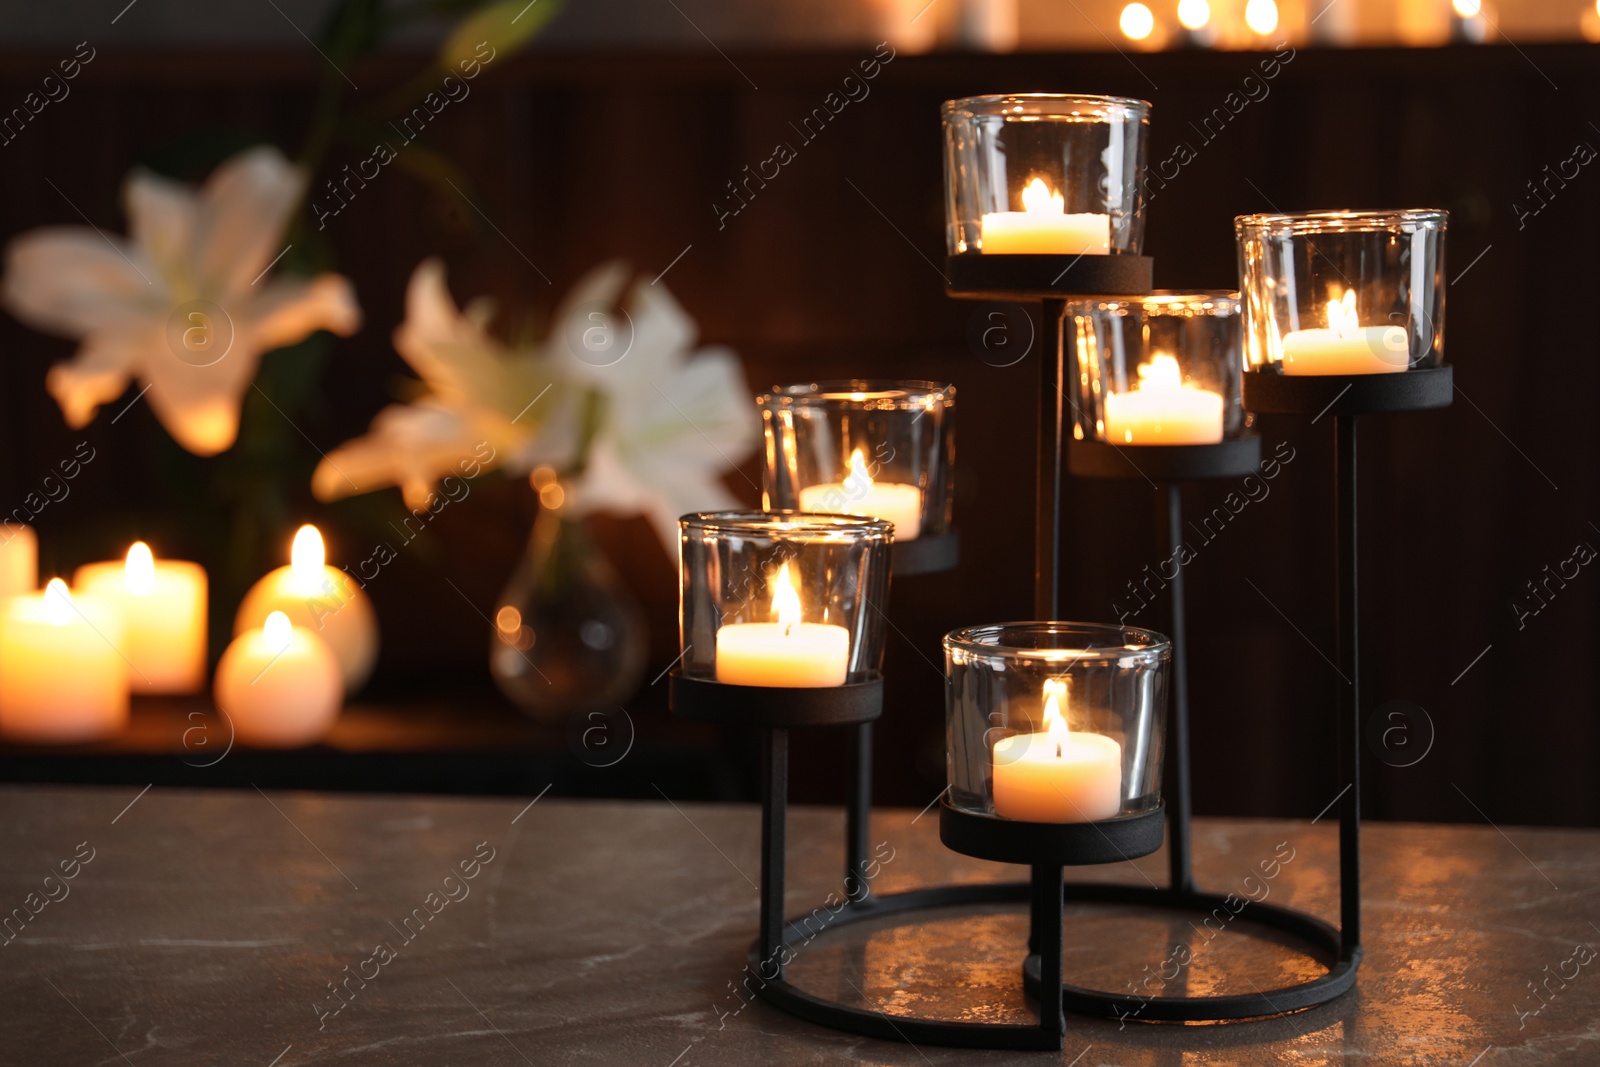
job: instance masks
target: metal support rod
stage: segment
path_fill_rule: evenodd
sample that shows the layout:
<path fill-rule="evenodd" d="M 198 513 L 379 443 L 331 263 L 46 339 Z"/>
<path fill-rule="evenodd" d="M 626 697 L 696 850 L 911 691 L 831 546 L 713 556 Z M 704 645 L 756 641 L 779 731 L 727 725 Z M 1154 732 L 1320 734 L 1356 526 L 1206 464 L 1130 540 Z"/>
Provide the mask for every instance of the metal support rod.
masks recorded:
<path fill-rule="evenodd" d="M 1357 539 L 1357 415 L 1336 415 L 1336 547 L 1337 562 L 1336 657 L 1344 685 L 1340 688 L 1337 709 L 1340 779 L 1345 784 L 1340 803 L 1341 952 L 1348 957 L 1361 942 L 1360 892 L 1360 702 Z"/>
<path fill-rule="evenodd" d="M 870 894 L 866 873 L 872 790 L 873 723 L 860 723 L 852 729 L 847 807 L 845 887 L 847 901 L 860 902 Z"/>
<path fill-rule="evenodd" d="M 1040 962 L 1039 1007 L 1041 1029 L 1059 1034 L 1065 1030 L 1063 999 L 1063 946 L 1064 918 L 1062 900 L 1062 868 L 1058 866 L 1032 866 L 1032 896 L 1036 904 L 1031 941 L 1038 953 Z"/>
<path fill-rule="evenodd" d="M 764 974 L 781 973 L 781 947 L 784 922 L 787 788 L 788 776 L 788 730 L 783 728 L 767 728 L 765 740 L 761 834 L 762 842 L 760 884 L 759 945 Z"/>
<path fill-rule="evenodd" d="M 1054 621 L 1059 615 L 1059 564 L 1061 535 L 1062 473 L 1064 434 L 1063 403 L 1063 348 L 1061 327 L 1065 303 L 1059 299 L 1044 299 L 1042 303 L 1042 318 L 1036 471 L 1035 618 Z"/>
<path fill-rule="evenodd" d="M 1171 888 L 1182 893 L 1195 890 L 1190 833 L 1192 812 L 1186 656 L 1187 648 L 1184 568 L 1179 562 L 1179 550 L 1183 542 L 1181 489 L 1180 482 L 1167 482 L 1163 513 L 1165 546 L 1175 570 L 1169 584 L 1170 632 L 1173 644 L 1172 674 L 1173 690 L 1166 756 L 1169 779 L 1167 795 L 1169 866 Z"/>

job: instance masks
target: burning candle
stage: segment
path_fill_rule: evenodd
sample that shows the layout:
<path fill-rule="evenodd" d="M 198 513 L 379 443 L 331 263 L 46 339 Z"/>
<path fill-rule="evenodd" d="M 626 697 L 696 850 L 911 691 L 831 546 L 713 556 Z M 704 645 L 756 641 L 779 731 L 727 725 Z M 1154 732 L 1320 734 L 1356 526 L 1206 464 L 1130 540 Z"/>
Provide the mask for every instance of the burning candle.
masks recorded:
<path fill-rule="evenodd" d="M 291 549 L 291 563 L 268 574 L 248 592 L 235 619 L 235 636 L 261 627 L 272 612 L 282 611 L 294 626 L 316 633 L 329 645 L 341 666 L 346 692 L 354 692 L 369 678 L 377 656 L 377 630 L 375 614 L 367 596 L 345 572 L 325 564 L 324 541 L 315 526 L 305 525 L 297 531 Z"/>
<path fill-rule="evenodd" d="M 1110 215 L 1095 213 L 1064 213 L 1064 196 L 1054 191 L 1042 178 L 1034 177 L 1020 194 L 1024 211 L 985 213 L 981 218 L 980 243 L 982 252 L 988 254 L 1108 254 L 1110 250 Z"/>
<path fill-rule="evenodd" d="M 848 629 L 839 625 L 802 622 L 802 606 L 785 561 L 774 578 L 772 608 L 776 622 L 725 624 L 716 631 L 716 677 L 720 683 L 776 687 L 818 687 L 843 685 L 847 679 L 850 642 Z"/>
<path fill-rule="evenodd" d="M 921 529 L 922 491 L 914 485 L 895 483 L 875 483 L 867 470 L 862 449 L 852 451 L 849 471 L 842 482 L 818 484 L 802 489 L 799 494 L 799 509 L 804 512 L 846 514 L 883 519 L 893 523 L 895 541 L 909 541 L 918 537 Z"/>
<path fill-rule="evenodd" d="M 74 576 L 74 587 L 103 601 L 119 616 L 123 633 L 122 651 L 132 668 L 128 681 L 135 694 L 194 693 L 203 690 L 206 679 L 207 576 L 203 568 L 193 562 L 156 560 L 149 546 L 141 541 L 131 546 L 124 561 L 99 562 L 80 567 Z"/>
<path fill-rule="evenodd" d="M 1291 331 L 1282 336 L 1282 369 L 1284 374 L 1298 376 L 1376 374 L 1406 371 L 1409 366 L 1409 336 L 1406 329 L 1398 325 L 1361 327 L 1357 312 L 1355 290 L 1347 290 L 1342 298 L 1329 300 L 1326 306 L 1328 328 Z"/>
<path fill-rule="evenodd" d="M 63 581 L 55 577 L 42 593 L 23 594 L 7 601 L 0 615 L 0 733 L 17 740 L 44 743 L 69 743 L 93 740 L 114 734 L 125 726 L 128 714 L 128 665 L 118 647 L 123 635 L 117 615 L 98 599 L 85 595 L 74 598 Z"/>
<path fill-rule="evenodd" d="M 1068 701 L 1066 679 L 1050 679 L 1043 687 L 1043 732 L 1015 735 L 998 740 L 993 747 L 993 802 L 995 815 L 1019 821 L 1068 823 L 1098 821 L 1115 817 L 1122 807 L 1122 771 L 1121 744 L 1103 735 L 1069 730 L 1060 706 Z"/>
<path fill-rule="evenodd" d="M 1137 389 L 1120 393 L 1108 393 L 1105 397 L 1104 438 L 1114 444 L 1210 444 L 1222 441 L 1224 402 L 1221 394 L 1184 383 L 1178 361 L 1171 355 L 1157 354 L 1147 363 L 1137 367 L 1139 382 Z"/>
<path fill-rule="evenodd" d="M 337 718 L 343 698 L 342 668 L 330 646 L 313 632 L 292 625 L 284 611 L 272 611 L 262 627 L 241 633 L 229 646 L 218 665 L 215 687 L 216 705 L 232 723 L 235 737 L 242 743 L 262 747 L 294 747 L 310 744 L 325 734 Z"/>

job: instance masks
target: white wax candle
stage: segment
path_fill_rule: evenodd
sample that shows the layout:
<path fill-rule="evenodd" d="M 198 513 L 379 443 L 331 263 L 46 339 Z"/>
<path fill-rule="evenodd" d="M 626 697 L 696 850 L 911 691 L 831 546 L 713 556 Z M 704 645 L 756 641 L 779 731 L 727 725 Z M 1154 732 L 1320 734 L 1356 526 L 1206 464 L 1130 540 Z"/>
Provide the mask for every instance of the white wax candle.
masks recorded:
<path fill-rule="evenodd" d="M 218 665 L 215 687 L 216 706 L 228 717 L 238 742 L 261 747 L 296 747 L 312 743 L 325 734 L 337 718 L 343 698 L 341 667 L 330 647 L 312 632 L 292 625 L 284 612 L 271 612 L 263 627 L 243 632 L 229 646 Z"/>
<path fill-rule="evenodd" d="M 12 597 L 0 612 L 0 733 L 17 740 L 45 743 L 68 743 L 94 740 L 114 734 L 126 725 L 128 710 L 128 666 L 118 648 L 123 635 L 115 612 L 92 596 L 73 597 L 60 578 L 52 579 L 44 592 Z"/>
<path fill-rule="evenodd" d="M 260 627 L 274 610 L 284 612 L 295 627 L 310 630 L 326 641 L 340 663 L 346 692 L 355 692 L 369 678 L 376 660 L 378 645 L 376 617 L 369 598 L 343 570 L 325 564 L 325 547 L 316 527 L 308 525 L 297 531 L 291 551 L 291 565 L 273 570 L 248 592 L 235 619 L 235 636 Z"/>
<path fill-rule="evenodd" d="M 197 693 L 205 687 L 207 662 L 207 578 L 204 569 L 193 562 L 156 560 L 145 542 L 135 542 L 124 561 L 96 562 L 79 568 L 74 576 L 74 587 L 105 602 L 119 615 L 124 637 L 121 649 L 130 663 L 129 684 L 134 694 Z"/>
<path fill-rule="evenodd" d="M 986 254 L 1109 254 L 1111 235 L 1110 215 L 1098 213 L 1064 213 L 1064 197 L 1050 189 L 1042 179 L 1034 178 L 1022 192 L 1024 211 L 985 213 L 980 221 L 980 251 Z"/>
<path fill-rule="evenodd" d="M 1135 390 L 1105 395 L 1104 439 L 1115 444 L 1146 445 L 1200 444 L 1219 443 L 1223 436 L 1224 399 L 1219 393 L 1183 383 L 1177 359 L 1169 355 L 1157 354 L 1148 363 L 1138 367 L 1139 385 Z"/>
<path fill-rule="evenodd" d="M 858 449 L 852 452 L 850 471 L 842 482 L 818 484 L 801 489 L 799 496 L 799 510 L 805 512 L 838 513 L 879 518 L 893 523 L 896 542 L 917 539 L 920 533 L 923 496 L 918 486 L 900 483 L 875 483 L 866 469 L 863 452 Z"/>
<path fill-rule="evenodd" d="M 1409 368 L 1409 333 L 1399 325 L 1368 327 L 1360 326 L 1355 304 L 1355 290 L 1348 290 L 1341 299 L 1329 301 L 1327 307 L 1328 327 L 1291 331 L 1282 336 L 1282 373 L 1293 376 L 1346 375 L 1404 372 Z"/>
<path fill-rule="evenodd" d="M 802 611 L 798 595 L 790 581 L 787 561 L 782 565 L 774 581 L 773 612 L 778 621 L 769 623 L 736 623 L 720 626 L 716 635 L 716 678 L 721 683 L 773 687 L 819 687 L 843 685 L 847 679 L 850 647 L 848 629 L 839 625 L 800 622 Z"/>
<path fill-rule="evenodd" d="M 1065 697 L 1065 683 L 1055 679 L 1045 685 L 1043 732 L 1009 736 L 995 743 L 993 751 L 993 802 L 996 815 L 1019 821 L 1064 823 L 1098 821 L 1115 817 L 1122 807 L 1122 768 L 1121 745 L 1114 739 L 1098 734 L 1068 730 L 1059 705 Z"/>
<path fill-rule="evenodd" d="M 0 603 L 12 596 L 35 591 L 37 587 L 37 538 L 31 527 L 13 522 L 0 523 Z"/>

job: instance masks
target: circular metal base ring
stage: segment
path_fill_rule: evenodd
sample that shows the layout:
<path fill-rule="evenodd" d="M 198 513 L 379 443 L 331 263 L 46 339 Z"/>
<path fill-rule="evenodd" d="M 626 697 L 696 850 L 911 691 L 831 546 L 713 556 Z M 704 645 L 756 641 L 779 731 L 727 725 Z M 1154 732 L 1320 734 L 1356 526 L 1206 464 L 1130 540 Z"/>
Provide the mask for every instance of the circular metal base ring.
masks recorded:
<path fill-rule="evenodd" d="M 1068 441 L 1068 470 L 1073 476 L 1122 479 L 1139 479 L 1164 482 L 1241 477 L 1256 473 L 1260 460 L 1260 438 L 1250 434 L 1211 444 L 1174 445 L 1123 445 L 1100 441 Z"/>
<path fill-rule="evenodd" d="M 1035 866 L 1070 866 L 1112 863 L 1147 855 L 1159 849 L 1164 837 L 1165 822 L 1162 804 L 1144 813 L 1095 822 L 1063 823 L 1026 822 L 969 813 L 943 802 L 940 811 L 940 835 L 942 843 L 952 850 L 978 859 Z"/>
<path fill-rule="evenodd" d="M 1099 991 L 1069 985 L 1063 989 L 1064 1010 L 1077 1014 L 1150 1022 L 1228 1021 L 1274 1016 L 1325 1004 L 1354 987 L 1361 956 L 1359 945 L 1344 953 L 1339 933 L 1332 925 L 1305 913 L 1275 905 L 1251 902 L 1236 913 L 1225 896 L 1203 892 L 1091 883 L 1065 883 L 1064 900 L 1071 902 L 1119 904 L 1206 913 L 1225 930 L 1234 917 L 1287 934 L 1311 947 L 1308 954 L 1329 968 L 1329 973 L 1307 981 L 1270 990 L 1235 995 L 1146 997 L 1136 994 Z M 1039 957 L 1029 955 L 1024 964 L 1024 985 L 1030 995 L 1037 996 L 1039 984 Z"/>
<path fill-rule="evenodd" d="M 729 684 L 685 675 L 676 667 L 669 676 L 669 708 L 682 718 L 723 724 L 777 728 L 847 725 L 874 721 L 881 716 L 883 704 L 883 678 L 878 676 L 840 686 L 818 687 L 772 687 Z"/>
<path fill-rule="evenodd" d="M 954 569 L 960 561 L 960 540 L 958 531 L 952 531 L 943 535 L 932 537 L 921 537 L 906 541 L 895 541 L 890 548 L 893 577 L 905 577 L 942 572 Z"/>
<path fill-rule="evenodd" d="M 1445 408 L 1453 401 L 1453 369 L 1449 365 L 1433 368 L 1381 374 L 1314 376 L 1293 376 L 1267 371 L 1248 371 L 1243 376 L 1243 404 L 1246 410 L 1256 413 L 1320 416 L 1324 414 L 1341 415 L 1381 414 Z"/>
<path fill-rule="evenodd" d="M 947 293 L 951 297 L 1007 301 L 1101 295 L 1142 295 L 1151 292 L 1153 285 L 1153 259 L 1149 256 L 1118 254 L 1059 255 L 1055 254 L 983 254 L 977 252 L 946 256 Z"/>
<path fill-rule="evenodd" d="M 771 960 L 762 959 L 759 941 L 751 946 L 748 967 L 756 996 L 806 1021 L 843 1031 L 881 1040 L 962 1048 L 1016 1050 L 1061 1050 L 1064 1036 L 1058 1029 L 1037 1024 L 964 1022 L 888 1014 L 874 1007 L 847 1005 L 810 993 L 789 982 Z M 1030 883 L 1000 883 L 983 885 L 945 886 L 883 896 L 872 896 L 858 904 L 847 905 L 835 914 L 824 908 L 786 922 L 783 946 L 798 955 L 806 943 L 828 929 L 914 911 L 989 903 L 1027 903 L 1031 895 Z M 807 921 L 824 925 L 807 936 Z"/>

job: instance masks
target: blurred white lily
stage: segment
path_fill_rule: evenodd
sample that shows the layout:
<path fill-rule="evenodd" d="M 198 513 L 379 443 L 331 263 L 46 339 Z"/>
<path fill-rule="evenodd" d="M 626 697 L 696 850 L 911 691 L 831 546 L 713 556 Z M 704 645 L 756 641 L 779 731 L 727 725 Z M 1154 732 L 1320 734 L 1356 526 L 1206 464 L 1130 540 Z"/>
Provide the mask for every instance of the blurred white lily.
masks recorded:
<path fill-rule="evenodd" d="M 540 347 L 508 347 L 487 333 L 488 308 L 480 303 L 460 312 L 447 293 L 442 265 L 432 259 L 419 266 L 409 285 L 406 321 L 395 334 L 396 349 L 422 378 L 428 394 L 413 403 L 392 405 L 379 413 L 366 436 L 336 448 L 314 472 L 313 491 L 324 500 L 388 485 L 399 485 L 413 508 L 425 502 L 432 484 L 475 458 L 521 475 L 546 464 L 562 472 L 572 514 L 600 511 L 645 515 L 675 555 L 679 514 L 733 506 L 738 503 L 720 482 L 720 475 L 751 452 L 759 440 L 759 421 L 737 359 L 725 349 L 694 350 L 698 333 L 691 319 L 662 287 L 636 283 L 622 309 L 616 304 L 630 275 L 618 264 L 603 265 L 580 282 L 558 312 L 548 340 Z"/>
<path fill-rule="evenodd" d="M 241 402 L 265 352 L 298 342 L 321 328 L 346 336 L 358 327 L 361 315 L 348 279 L 330 272 L 307 280 L 263 277 L 283 251 L 285 224 L 303 192 L 306 176 L 272 147 L 255 147 L 221 164 L 199 190 L 140 170 L 129 177 L 125 193 L 131 240 L 83 227 L 48 227 L 20 235 L 8 247 L 3 296 L 7 309 L 30 326 L 83 340 L 75 359 L 52 368 L 45 382 L 72 428 L 85 426 L 101 406 L 121 396 L 132 378 L 144 384 L 153 411 L 174 439 L 191 452 L 208 456 L 230 448 L 237 435 Z"/>

